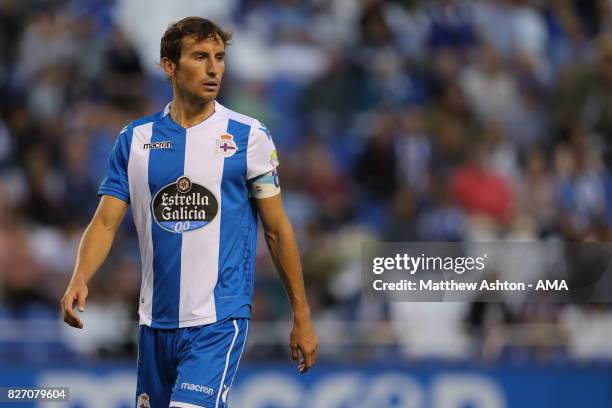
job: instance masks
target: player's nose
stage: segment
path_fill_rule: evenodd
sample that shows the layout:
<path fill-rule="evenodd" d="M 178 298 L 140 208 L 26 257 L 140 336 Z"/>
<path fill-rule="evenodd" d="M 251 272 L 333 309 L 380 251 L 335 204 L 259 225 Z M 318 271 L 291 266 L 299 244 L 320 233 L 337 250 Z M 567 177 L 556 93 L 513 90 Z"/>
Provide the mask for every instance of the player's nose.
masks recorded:
<path fill-rule="evenodd" d="M 208 77 L 216 77 L 219 71 L 219 65 L 214 59 L 208 63 L 206 68 Z"/>

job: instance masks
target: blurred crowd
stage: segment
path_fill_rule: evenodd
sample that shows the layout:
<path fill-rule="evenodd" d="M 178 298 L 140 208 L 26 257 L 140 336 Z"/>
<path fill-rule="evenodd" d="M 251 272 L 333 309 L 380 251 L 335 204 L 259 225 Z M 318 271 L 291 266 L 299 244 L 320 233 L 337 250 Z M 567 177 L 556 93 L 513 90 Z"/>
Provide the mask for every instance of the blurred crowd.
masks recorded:
<path fill-rule="evenodd" d="M 557 239 L 572 241 L 608 241 L 612 236 L 612 1 L 608 0 L 361 0 L 239 0 L 216 3 L 214 12 L 221 25 L 234 31 L 220 102 L 234 110 L 259 118 L 271 131 L 279 153 L 282 196 L 298 237 L 313 315 L 321 328 L 322 353 L 341 355 L 465 358 L 612 358 L 612 312 L 607 304 L 443 303 L 371 303 L 361 299 L 360 246 L 363 241 L 529 241 Z M 49 322 L 57 318 L 59 302 L 71 274 L 78 242 L 98 203 L 97 188 L 105 173 L 107 157 L 120 129 L 134 119 L 160 110 L 171 96 L 169 86 L 145 51 L 147 19 L 135 14 L 128 0 L 0 0 L 0 341 L 0 360 L 41 354 L 37 335 L 55 357 L 83 353 L 100 357 L 133 354 L 141 263 L 134 226 L 128 213 L 107 262 L 91 283 L 83 333 Z M 288 321 L 290 308 L 261 238 L 258 253 L 254 319 L 261 322 Z M 286 355 L 286 331 L 272 339 L 252 334 L 262 359 L 279 351 Z M 161 38 L 149 34 L 153 49 Z"/>

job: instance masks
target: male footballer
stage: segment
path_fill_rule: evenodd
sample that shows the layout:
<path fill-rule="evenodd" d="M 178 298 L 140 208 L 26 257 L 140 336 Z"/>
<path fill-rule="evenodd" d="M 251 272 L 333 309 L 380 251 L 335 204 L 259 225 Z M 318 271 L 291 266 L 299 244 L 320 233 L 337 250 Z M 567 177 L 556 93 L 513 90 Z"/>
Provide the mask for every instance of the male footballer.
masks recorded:
<path fill-rule="evenodd" d="M 136 402 L 138 408 L 224 407 L 246 342 L 253 292 L 258 213 L 261 219 L 268 247 L 288 294 L 293 311 L 293 328 L 290 335 L 291 354 L 300 372 L 305 372 L 315 363 L 317 340 L 311 321 L 294 233 L 283 208 L 276 169 L 278 162 L 270 132 L 257 120 L 230 110 L 216 101 L 224 71 L 225 48 L 232 36 L 209 20 L 190 16 L 170 26 L 161 39 L 160 64 L 172 84 L 173 98 L 163 111 L 134 121 L 121 131 L 110 155 L 107 174 L 99 189 L 100 203 L 81 240 L 73 275 L 61 302 L 64 322 L 81 329 L 83 324 L 73 307 L 84 311 L 88 291 L 87 284 L 108 255 L 116 232 L 130 204 L 137 230 L 142 263 L 142 280 L 139 303 L 140 328 Z"/>

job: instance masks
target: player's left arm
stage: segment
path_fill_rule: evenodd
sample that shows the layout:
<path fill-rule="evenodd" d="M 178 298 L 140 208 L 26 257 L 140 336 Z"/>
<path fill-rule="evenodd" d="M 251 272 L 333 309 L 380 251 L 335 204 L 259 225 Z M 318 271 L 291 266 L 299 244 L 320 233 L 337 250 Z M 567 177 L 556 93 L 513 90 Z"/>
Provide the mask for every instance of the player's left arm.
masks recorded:
<path fill-rule="evenodd" d="M 307 371 L 311 366 L 315 364 L 318 345 L 315 331 L 311 321 L 310 311 L 307 299 L 299 255 L 292 226 L 284 210 L 275 170 L 251 182 L 251 193 L 255 200 L 261 219 L 267 244 L 273 261 L 286 289 L 293 311 L 293 327 L 290 337 L 290 343 L 293 361 L 299 363 L 298 370 L 302 373 Z"/>

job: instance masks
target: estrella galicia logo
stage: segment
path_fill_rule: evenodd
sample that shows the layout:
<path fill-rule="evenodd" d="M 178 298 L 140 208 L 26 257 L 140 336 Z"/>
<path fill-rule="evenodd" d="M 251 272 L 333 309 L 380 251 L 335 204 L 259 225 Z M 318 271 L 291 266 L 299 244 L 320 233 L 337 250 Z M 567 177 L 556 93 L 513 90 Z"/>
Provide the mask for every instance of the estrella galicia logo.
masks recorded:
<path fill-rule="evenodd" d="M 206 225 L 214 219 L 218 212 L 218 201 L 212 192 L 203 186 L 192 182 L 187 176 L 181 176 L 174 182 L 165 186 L 157 192 L 152 201 L 152 211 L 155 220 L 160 227 L 168 231 L 176 233 L 181 233 L 198 229 Z"/>

